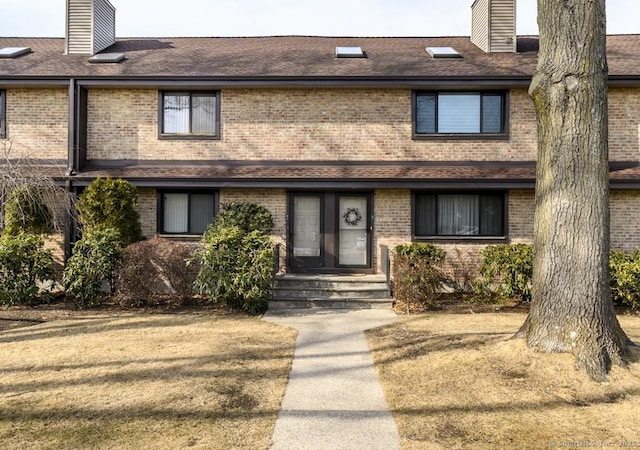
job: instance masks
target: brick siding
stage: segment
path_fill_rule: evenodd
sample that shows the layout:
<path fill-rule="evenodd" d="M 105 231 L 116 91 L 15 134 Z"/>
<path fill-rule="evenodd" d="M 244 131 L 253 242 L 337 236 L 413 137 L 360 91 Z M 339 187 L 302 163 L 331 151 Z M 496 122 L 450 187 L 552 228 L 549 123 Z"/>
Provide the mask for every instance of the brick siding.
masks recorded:
<path fill-rule="evenodd" d="M 150 238 L 157 234 L 157 193 L 156 189 L 148 188 L 138 188 L 138 204 L 137 209 L 140 216 L 142 232 L 145 237 Z"/>
<path fill-rule="evenodd" d="M 640 191 L 612 191 L 610 198 L 611 236 L 610 244 L 612 249 L 621 249 L 625 250 L 640 249 Z"/>
<path fill-rule="evenodd" d="M 6 89 L 6 139 L 0 139 L 0 149 L 4 148 L 3 143 L 11 143 L 11 158 L 49 159 L 66 160 L 68 152 L 68 121 L 68 91 L 64 89 Z"/>
<path fill-rule="evenodd" d="M 535 124 L 531 104 L 525 90 L 513 91 L 510 100 L 512 114 L 510 140 L 412 140 L 411 89 L 294 89 L 226 89 L 221 92 L 221 140 L 158 140 L 158 90 L 93 89 L 89 93 L 88 159 L 174 159 L 197 160 L 232 159 L 249 160 L 438 160 L 532 160 L 535 156 Z"/>

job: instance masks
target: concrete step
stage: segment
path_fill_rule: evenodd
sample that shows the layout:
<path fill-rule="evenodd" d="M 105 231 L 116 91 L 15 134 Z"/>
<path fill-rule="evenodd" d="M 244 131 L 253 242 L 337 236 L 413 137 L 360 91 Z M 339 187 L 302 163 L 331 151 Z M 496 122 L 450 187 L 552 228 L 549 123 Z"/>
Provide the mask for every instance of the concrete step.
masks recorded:
<path fill-rule="evenodd" d="M 384 275 L 349 275 L 285 274 L 276 277 L 273 293 L 273 298 L 270 302 L 270 309 L 313 308 L 391 308 L 393 301 Z"/>
<path fill-rule="evenodd" d="M 296 298 L 298 299 L 276 300 L 269 301 L 269 310 L 296 309 L 312 309 L 316 308 L 337 309 L 374 309 L 381 308 L 388 309 L 392 308 L 393 302 L 393 298 L 375 299 L 360 299 L 352 298 L 338 299 L 316 298 Z"/>
<path fill-rule="evenodd" d="M 287 287 L 294 286 L 298 288 L 330 288 L 353 287 L 368 287 L 377 284 L 386 286 L 386 277 L 379 275 L 373 275 L 357 276 L 349 275 L 345 276 L 327 275 L 302 275 L 296 274 L 290 275 L 283 275 L 275 277 L 275 287 Z"/>
<path fill-rule="evenodd" d="M 359 287 L 346 286 L 342 287 L 320 288 L 311 289 L 307 288 L 297 288 L 293 286 L 281 287 L 274 288 L 273 293 L 274 299 L 307 298 L 328 298 L 332 299 L 347 298 L 385 298 L 389 297 L 389 288 L 385 285 L 377 286 Z"/>

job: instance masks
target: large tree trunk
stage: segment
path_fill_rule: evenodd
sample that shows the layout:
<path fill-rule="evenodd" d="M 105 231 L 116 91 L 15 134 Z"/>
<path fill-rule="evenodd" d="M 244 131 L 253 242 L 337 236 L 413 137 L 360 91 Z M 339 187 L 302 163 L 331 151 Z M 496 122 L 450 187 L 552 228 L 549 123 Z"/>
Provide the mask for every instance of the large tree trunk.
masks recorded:
<path fill-rule="evenodd" d="M 576 357 L 577 365 L 585 370 L 595 380 L 604 380 L 612 364 L 623 364 L 628 339 L 617 321 L 610 296 L 608 266 L 609 240 L 608 137 L 607 112 L 607 68 L 605 50 L 605 0 L 538 0 L 538 21 L 540 32 L 539 62 L 529 90 L 536 108 L 538 133 L 538 152 L 534 238 L 535 249 L 532 300 L 529 314 L 517 336 L 525 337 L 529 346 L 546 352 L 572 352 Z"/>

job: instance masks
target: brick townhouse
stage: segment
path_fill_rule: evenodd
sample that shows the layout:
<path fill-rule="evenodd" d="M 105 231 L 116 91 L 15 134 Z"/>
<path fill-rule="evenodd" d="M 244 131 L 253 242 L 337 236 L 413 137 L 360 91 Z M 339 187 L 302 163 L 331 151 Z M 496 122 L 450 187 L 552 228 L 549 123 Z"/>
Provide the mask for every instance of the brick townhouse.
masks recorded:
<path fill-rule="evenodd" d="M 473 6 L 471 37 L 372 37 L 115 38 L 115 9 L 105 0 L 67 0 L 66 38 L 0 37 L 0 144 L 11 141 L 14 154 L 28 155 L 40 164 L 59 167 L 58 181 L 76 193 L 97 177 L 121 177 L 137 185 L 144 234 L 182 239 L 201 235 L 221 203 L 241 200 L 259 203 L 270 209 L 275 221 L 273 240 L 280 245 L 281 270 L 326 273 L 378 273 L 384 269 L 386 248 L 412 241 L 436 242 L 461 262 L 473 261 L 487 243 L 530 242 L 533 232 L 536 138 L 535 112 L 527 91 L 536 63 L 537 37 L 515 35 L 515 0 L 477 0 Z M 640 35 L 608 36 L 612 248 L 640 248 Z"/>

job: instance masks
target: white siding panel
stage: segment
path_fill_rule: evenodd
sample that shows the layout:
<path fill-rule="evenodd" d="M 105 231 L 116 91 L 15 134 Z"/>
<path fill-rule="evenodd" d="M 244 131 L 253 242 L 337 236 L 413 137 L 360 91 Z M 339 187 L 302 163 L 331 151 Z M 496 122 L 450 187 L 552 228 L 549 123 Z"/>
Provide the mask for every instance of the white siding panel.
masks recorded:
<path fill-rule="evenodd" d="M 489 0 L 476 0 L 472 6 L 472 19 L 471 42 L 473 43 L 485 52 L 489 52 L 489 41 L 488 37 L 489 33 Z"/>
<path fill-rule="evenodd" d="M 106 0 L 67 0 L 67 13 L 66 21 L 67 25 L 66 36 L 66 54 L 85 54 L 92 55 L 106 48 L 115 43 L 115 8 Z"/>
<path fill-rule="evenodd" d="M 94 11 L 94 33 L 93 52 L 97 53 L 115 43 L 115 9 L 107 0 L 95 0 Z"/>
<path fill-rule="evenodd" d="M 515 0 L 493 0 L 491 7 L 491 18 L 490 27 L 491 31 L 490 48 L 491 52 L 516 52 L 515 13 Z"/>
<path fill-rule="evenodd" d="M 67 14 L 66 21 L 67 25 L 66 42 L 66 53 L 71 54 L 92 54 L 92 47 L 91 0 L 67 0 Z"/>

